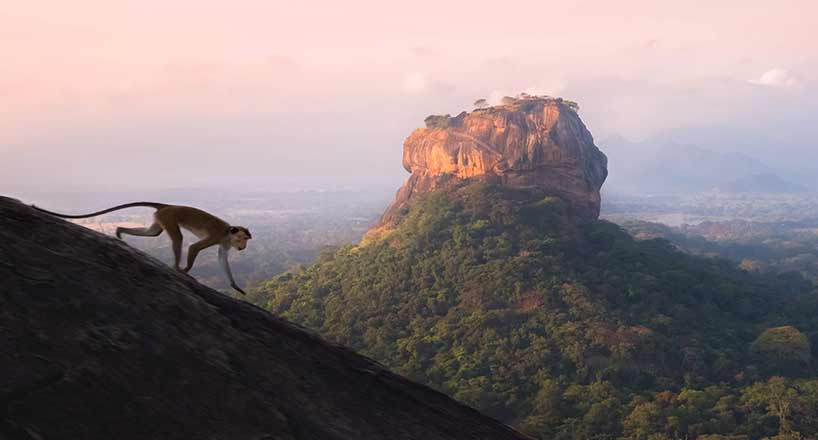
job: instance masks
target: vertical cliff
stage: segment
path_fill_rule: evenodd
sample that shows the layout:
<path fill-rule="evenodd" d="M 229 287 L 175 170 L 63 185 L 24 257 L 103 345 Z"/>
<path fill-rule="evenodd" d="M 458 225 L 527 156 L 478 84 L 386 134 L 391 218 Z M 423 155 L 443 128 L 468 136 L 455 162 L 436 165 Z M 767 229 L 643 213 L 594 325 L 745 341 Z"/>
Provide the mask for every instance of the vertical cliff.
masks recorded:
<path fill-rule="evenodd" d="M 576 214 L 591 218 L 598 217 L 600 206 L 600 189 L 607 176 L 607 158 L 594 144 L 593 138 L 577 114 L 575 104 L 555 98 L 528 97 L 510 101 L 504 105 L 462 113 L 455 117 L 433 116 L 427 118 L 427 126 L 416 130 L 405 140 L 403 148 L 403 165 L 411 175 L 397 193 L 396 199 L 384 214 L 376 228 L 390 227 L 399 219 L 401 210 L 419 195 L 464 180 L 483 180 L 519 187 L 539 187 L 549 194 L 563 199 Z"/>

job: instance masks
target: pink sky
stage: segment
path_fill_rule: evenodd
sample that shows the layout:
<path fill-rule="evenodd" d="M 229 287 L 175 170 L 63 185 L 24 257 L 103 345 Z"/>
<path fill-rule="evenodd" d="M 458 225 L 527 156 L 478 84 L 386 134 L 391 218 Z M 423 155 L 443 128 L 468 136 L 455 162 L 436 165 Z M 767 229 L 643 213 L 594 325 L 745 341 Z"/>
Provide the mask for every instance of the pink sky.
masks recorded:
<path fill-rule="evenodd" d="M 817 125 L 818 3 L 811 1 L 590 1 L 580 2 L 508 1 L 428 1 L 396 2 L 374 1 L 103 1 L 91 0 L 72 2 L 13 2 L 0 10 L 0 142 L 0 185 L 82 185 L 119 180 L 131 185 L 260 184 L 311 178 L 401 179 L 400 157 L 402 140 L 430 113 L 457 113 L 476 99 L 529 90 L 579 100 L 582 117 L 598 140 L 618 134 L 636 140 L 669 133 L 690 133 L 698 126 L 731 134 L 730 147 L 755 148 L 761 157 L 771 143 L 809 150 Z M 752 145 L 760 132 L 771 137 Z"/>

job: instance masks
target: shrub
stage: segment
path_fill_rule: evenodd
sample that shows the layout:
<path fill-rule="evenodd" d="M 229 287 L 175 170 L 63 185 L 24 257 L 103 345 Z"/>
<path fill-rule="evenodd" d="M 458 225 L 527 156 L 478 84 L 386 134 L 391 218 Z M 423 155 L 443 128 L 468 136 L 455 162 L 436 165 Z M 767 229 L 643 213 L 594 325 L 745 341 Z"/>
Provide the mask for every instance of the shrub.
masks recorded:
<path fill-rule="evenodd" d="M 424 120 L 427 128 L 437 128 L 444 129 L 450 127 L 451 116 L 448 114 L 444 115 L 431 115 L 427 116 Z"/>

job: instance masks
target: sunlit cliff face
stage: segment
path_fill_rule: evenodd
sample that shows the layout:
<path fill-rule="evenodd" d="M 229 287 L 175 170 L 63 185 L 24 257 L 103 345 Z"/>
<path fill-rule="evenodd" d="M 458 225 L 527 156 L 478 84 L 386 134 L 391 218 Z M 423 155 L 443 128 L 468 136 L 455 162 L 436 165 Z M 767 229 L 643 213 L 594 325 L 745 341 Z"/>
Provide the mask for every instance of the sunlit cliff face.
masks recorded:
<path fill-rule="evenodd" d="M 399 191 L 395 200 L 373 229 L 374 233 L 387 230 L 398 222 L 402 211 L 423 194 L 453 185 L 465 180 L 477 180 L 524 188 L 536 187 L 544 193 L 562 199 L 574 213 L 584 217 L 595 218 L 599 215 L 601 199 L 600 190 L 607 176 L 607 158 L 594 144 L 593 137 L 578 116 L 576 104 L 561 99 L 531 97 L 508 104 L 462 113 L 455 117 L 445 115 L 429 116 L 426 128 L 416 129 L 404 142 L 403 165 L 411 174 Z"/>

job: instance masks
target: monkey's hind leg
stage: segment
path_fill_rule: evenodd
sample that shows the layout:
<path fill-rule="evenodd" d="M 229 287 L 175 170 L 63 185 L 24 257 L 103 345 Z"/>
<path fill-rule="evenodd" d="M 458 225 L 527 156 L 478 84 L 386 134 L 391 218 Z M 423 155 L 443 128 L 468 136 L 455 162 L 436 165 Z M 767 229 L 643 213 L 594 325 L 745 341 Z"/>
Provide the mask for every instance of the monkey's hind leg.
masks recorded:
<path fill-rule="evenodd" d="M 183 240 L 183 236 L 179 227 L 177 223 L 166 223 L 165 228 L 171 240 L 173 253 L 174 253 L 174 268 L 181 271 L 180 265 L 182 244 Z"/>
<path fill-rule="evenodd" d="M 203 239 L 191 245 L 188 250 L 187 261 L 187 266 L 181 271 L 185 272 L 189 272 L 192 268 L 194 264 L 196 258 L 199 252 L 211 246 L 218 244 L 220 237 L 212 237 Z"/>
<path fill-rule="evenodd" d="M 159 224 L 155 223 L 147 228 L 132 228 L 116 227 L 116 234 L 117 238 L 122 238 L 122 234 L 127 234 L 135 236 L 155 237 L 162 233 L 163 229 Z"/>

